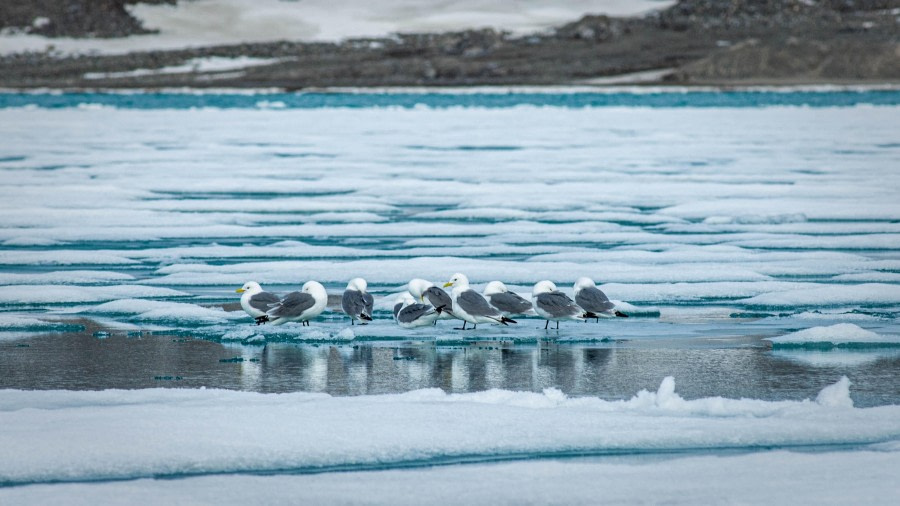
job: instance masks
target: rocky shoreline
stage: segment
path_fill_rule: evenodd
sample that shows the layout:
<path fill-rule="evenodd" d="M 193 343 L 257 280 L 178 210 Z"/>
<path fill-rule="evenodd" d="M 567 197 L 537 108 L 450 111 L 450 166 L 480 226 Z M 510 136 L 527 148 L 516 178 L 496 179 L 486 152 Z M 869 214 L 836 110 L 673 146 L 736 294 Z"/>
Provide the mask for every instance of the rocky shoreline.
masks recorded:
<path fill-rule="evenodd" d="M 488 29 L 436 34 L 401 34 L 387 38 L 356 39 L 333 43 L 272 42 L 112 55 L 61 56 L 41 52 L 0 56 L 0 87 L 11 89 L 51 88 L 106 89 L 193 87 L 197 88 L 280 88 L 289 90 L 334 87 L 453 86 L 605 84 L 610 76 L 623 76 L 617 83 L 697 85 L 900 83 L 900 0 L 826 0 L 817 2 L 800 0 L 681 0 L 676 6 L 641 17 L 623 18 L 589 15 L 548 32 L 519 36 Z M 99 18 L 115 11 L 113 29 L 85 32 L 113 37 L 145 30 L 120 18 L 127 0 L 110 0 L 93 4 Z M 255 65 L 237 69 L 204 69 L 191 63 L 208 58 L 254 58 Z M 32 2 L 32 12 L 18 14 L 18 24 L 42 15 L 36 9 L 50 2 Z M 41 24 L 48 34 L 72 35 L 52 20 Z M 9 28 L 11 16 L 0 16 Z M 98 21 L 84 26 L 104 26 Z M 109 10 L 95 8 L 107 3 Z"/>

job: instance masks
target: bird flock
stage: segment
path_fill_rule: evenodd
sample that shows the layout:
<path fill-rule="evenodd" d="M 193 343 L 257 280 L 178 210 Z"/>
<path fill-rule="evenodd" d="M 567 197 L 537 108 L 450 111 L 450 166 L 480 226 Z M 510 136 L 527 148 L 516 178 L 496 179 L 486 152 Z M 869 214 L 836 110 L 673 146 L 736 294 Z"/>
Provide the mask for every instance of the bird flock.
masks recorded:
<path fill-rule="evenodd" d="M 441 319 L 457 319 L 463 322 L 459 330 L 466 330 L 466 325 L 491 324 L 507 325 L 517 323 L 511 316 L 536 315 L 546 320 L 545 329 L 555 320 L 557 330 L 561 320 L 575 320 L 598 319 L 602 317 L 625 317 L 591 279 L 586 277 L 579 278 L 574 285 L 574 300 L 558 289 L 552 281 L 546 280 L 535 283 L 530 301 L 507 289 L 506 285 L 499 281 L 490 281 L 481 294 L 471 288 L 467 276 L 457 272 L 441 287 L 423 279 L 412 279 L 407 285 L 407 291 L 398 296 L 393 307 L 394 320 L 401 328 L 413 328 L 434 325 Z M 244 311 L 254 319 L 257 325 L 268 323 L 280 325 L 290 322 L 298 322 L 306 326 L 326 309 L 328 295 L 323 285 L 316 281 L 307 281 L 299 291 L 292 292 L 281 298 L 265 290 L 256 281 L 249 281 L 236 291 L 241 294 L 240 304 Z M 353 278 L 348 284 L 341 298 L 341 308 L 354 325 L 358 320 L 362 325 L 372 320 L 374 298 L 367 290 L 367 282 L 362 278 Z M 453 287 L 449 293 L 443 289 Z"/>

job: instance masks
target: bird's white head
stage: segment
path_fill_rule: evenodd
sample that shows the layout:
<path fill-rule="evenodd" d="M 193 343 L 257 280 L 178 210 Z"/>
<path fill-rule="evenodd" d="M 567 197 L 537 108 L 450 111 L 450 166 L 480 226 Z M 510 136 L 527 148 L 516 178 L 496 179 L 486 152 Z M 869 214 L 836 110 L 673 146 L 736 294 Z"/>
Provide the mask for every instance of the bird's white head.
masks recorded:
<path fill-rule="evenodd" d="M 457 273 L 452 276 L 448 282 L 442 286 L 447 287 L 453 286 L 455 288 L 464 287 L 468 287 L 469 283 L 468 277 L 461 273 Z"/>
<path fill-rule="evenodd" d="M 490 295 L 500 293 L 505 293 L 509 291 L 503 282 L 497 281 L 492 281 L 487 284 L 484 290 L 484 295 Z"/>
<path fill-rule="evenodd" d="M 407 286 L 409 293 L 413 296 L 415 300 L 423 301 L 423 294 L 426 290 L 434 285 L 426 280 L 418 278 L 410 280 Z"/>
<path fill-rule="evenodd" d="M 305 293 L 308 293 L 317 299 L 323 296 L 327 298 L 327 293 L 323 285 L 316 281 L 308 281 L 302 286 L 301 291 Z"/>
<path fill-rule="evenodd" d="M 534 296 L 535 295 L 543 293 L 548 293 L 556 291 L 557 289 L 556 285 L 551 281 L 547 280 L 543 280 L 535 284 L 532 292 Z"/>
<path fill-rule="evenodd" d="M 240 288 L 235 291 L 238 293 L 242 293 L 246 292 L 255 293 L 263 291 L 261 287 L 257 282 L 253 281 L 248 281 Z"/>
<path fill-rule="evenodd" d="M 354 278 L 349 281 L 347 288 L 349 290 L 358 290 L 356 291 L 366 292 L 367 288 L 367 282 L 362 278 Z"/>
<path fill-rule="evenodd" d="M 574 286 L 574 290 L 577 292 L 583 289 L 594 287 L 596 286 L 593 280 L 587 277 L 581 277 L 576 280 Z"/>

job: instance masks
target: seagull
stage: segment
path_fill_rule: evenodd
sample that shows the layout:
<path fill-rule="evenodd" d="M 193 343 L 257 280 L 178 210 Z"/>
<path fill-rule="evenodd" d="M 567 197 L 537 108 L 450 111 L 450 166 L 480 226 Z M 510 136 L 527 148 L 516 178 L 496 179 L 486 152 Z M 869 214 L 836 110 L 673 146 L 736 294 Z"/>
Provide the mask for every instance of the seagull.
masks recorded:
<path fill-rule="evenodd" d="M 508 291 L 506 285 L 499 281 L 491 281 L 485 288 L 483 292 L 485 299 L 505 316 L 524 314 L 528 312 L 532 311 L 532 303 L 513 292 Z"/>
<path fill-rule="evenodd" d="M 343 294 L 341 302 L 341 306 L 345 314 L 349 315 L 352 326 L 357 319 L 368 321 L 372 321 L 372 314 L 374 302 L 373 296 L 367 292 L 367 282 L 362 278 L 353 278 L 348 284 L 346 289 Z"/>
<path fill-rule="evenodd" d="M 413 328 L 433 325 L 441 314 L 434 307 L 429 304 L 424 304 L 416 303 L 411 294 L 404 293 L 395 300 L 395 304 L 393 309 L 394 317 L 399 326 L 403 328 Z"/>
<path fill-rule="evenodd" d="M 584 318 L 596 318 L 599 322 L 599 317 L 627 317 L 627 315 L 614 309 L 616 305 L 610 301 L 603 291 L 597 288 L 593 280 L 586 277 L 581 277 L 575 282 L 574 287 L 575 301 L 579 306 L 585 310 Z"/>
<path fill-rule="evenodd" d="M 417 302 L 428 303 L 432 305 L 440 315 L 438 319 L 452 319 L 457 318 L 453 313 L 453 307 L 451 298 L 444 290 L 436 286 L 432 283 L 423 279 L 415 278 L 408 283 L 408 290 Z"/>
<path fill-rule="evenodd" d="M 453 275 L 449 281 L 442 286 L 446 287 L 454 286 L 451 295 L 455 315 L 464 321 L 461 330 L 465 330 L 466 322 L 473 323 L 473 331 L 478 323 L 499 323 L 504 325 L 517 322 L 506 317 L 498 310 L 490 305 L 482 295 L 470 288 L 468 278 L 460 272 Z"/>
<path fill-rule="evenodd" d="M 548 280 L 544 280 L 535 284 L 532 294 L 532 299 L 535 312 L 546 320 L 545 329 L 548 329 L 549 321 L 553 320 L 557 322 L 556 329 L 559 329 L 559 320 L 584 320 L 584 310 L 577 305 L 574 301 L 562 292 L 557 290 L 556 284 Z"/>
<path fill-rule="evenodd" d="M 254 281 L 248 281 L 240 288 L 235 291 L 241 294 L 240 304 L 246 313 L 255 319 L 257 325 L 263 324 L 270 320 L 266 313 L 270 304 L 279 302 L 279 297 L 273 293 L 264 291 L 260 285 Z"/>
<path fill-rule="evenodd" d="M 299 321 L 304 325 L 309 326 L 309 320 L 315 318 L 323 312 L 326 306 L 328 297 L 325 288 L 319 283 L 315 281 L 308 281 L 303 285 L 302 290 L 289 293 L 281 300 L 269 306 L 270 308 L 266 313 L 273 325 L 281 325 L 288 322 Z"/>

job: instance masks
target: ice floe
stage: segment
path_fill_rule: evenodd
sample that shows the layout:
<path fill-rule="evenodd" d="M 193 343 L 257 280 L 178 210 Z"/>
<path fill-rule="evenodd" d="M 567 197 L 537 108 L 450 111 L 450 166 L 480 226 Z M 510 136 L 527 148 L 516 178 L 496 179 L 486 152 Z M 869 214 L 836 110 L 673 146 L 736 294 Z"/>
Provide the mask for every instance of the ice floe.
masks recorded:
<path fill-rule="evenodd" d="M 823 327 L 813 327 L 777 337 L 765 338 L 775 345 L 825 345 L 829 346 L 866 345 L 870 346 L 887 345 L 900 346 L 900 336 L 892 335 L 884 335 L 864 329 L 852 323 L 840 323 L 831 326 Z"/>
<path fill-rule="evenodd" d="M 495 390 L 466 394 L 448 394 L 432 388 L 395 395 L 340 397 L 309 393 L 265 394 L 217 390 L 61 391 L 0 391 L 0 413 L 5 429 L 0 435 L 0 446 L 16 458 L 0 460 L 0 483 L 6 485 L 48 482 L 101 480 L 239 472 L 308 471 L 376 466 L 425 465 L 439 462 L 572 454 L 661 453 L 685 450 L 862 445 L 900 440 L 900 406 L 853 409 L 847 378 L 823 389 L 815 400 L 769 401 L 713 397 L 688 400 L 677 395 L 673 378 L 665 378 L 656 392 L 642 391 L 627 401 L 607 401 L 591 397 L 571 398 L 552 388 L 541 393 Z M 130 444 L 152 438 L 154 444 Z"/>

